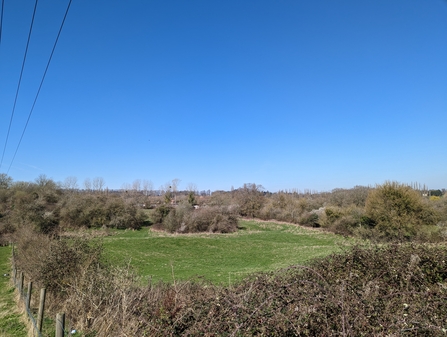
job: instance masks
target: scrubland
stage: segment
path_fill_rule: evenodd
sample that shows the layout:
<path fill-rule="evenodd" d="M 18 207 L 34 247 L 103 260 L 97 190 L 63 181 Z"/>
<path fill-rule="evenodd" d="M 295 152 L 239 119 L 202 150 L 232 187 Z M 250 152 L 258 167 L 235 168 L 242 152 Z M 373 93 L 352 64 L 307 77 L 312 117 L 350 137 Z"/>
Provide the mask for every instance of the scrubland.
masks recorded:
<path fill-rule="evenodd" d="M 446 248 L 447 200 L 443 191 L 426 191 L 390 181 L 374 187 L 357 187 L 318 193 L 291 191 L 269 193 L 256 184 L 247 184 L 233 191 L 218 191 L 206 196 L 189 191 L 167 191 L 162 195 L 137 191 L 117 192 L 100 190 L 90 191 L 63 188 L 52 180 L 41 177 L 33 183 L 14 182 L 3 177 L 0 186 L 0 236 L 3 243 L 14 242 L 16 247 L 15 264 L 39 285 L 46 287 L 50 295 L 48 306 L 50 312 L 64 311 L 72 323 L 87 336 L 329 336 L 391 336 L 444 336 L 447 332 L 447 252 Z"/>

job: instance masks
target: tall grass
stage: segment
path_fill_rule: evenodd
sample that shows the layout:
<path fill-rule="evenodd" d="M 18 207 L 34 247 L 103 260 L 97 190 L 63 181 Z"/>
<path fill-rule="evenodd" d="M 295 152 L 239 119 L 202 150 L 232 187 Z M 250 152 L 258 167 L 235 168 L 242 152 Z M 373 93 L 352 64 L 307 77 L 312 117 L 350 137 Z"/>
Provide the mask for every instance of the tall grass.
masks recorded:
<path fill-rule="evenodd" d="M 11 251 L 10 247 L 0 247 L 0 336 L 8 337 L 11 336 L 19 337 L 27 335 L 25 324 L 21 321 L 21 316 L 17 309 L 17 305 L 14 299 L 14 287 L 9 283 L 10 277 L 9 277 L 11 270 L 9 259 L 11 255 Z"/>

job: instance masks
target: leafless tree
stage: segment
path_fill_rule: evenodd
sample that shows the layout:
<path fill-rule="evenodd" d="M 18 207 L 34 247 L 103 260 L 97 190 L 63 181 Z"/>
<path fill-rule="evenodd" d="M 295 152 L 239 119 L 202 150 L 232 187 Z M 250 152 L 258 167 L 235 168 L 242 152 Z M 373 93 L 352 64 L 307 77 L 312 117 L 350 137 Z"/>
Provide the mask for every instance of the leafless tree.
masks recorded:
<path fill-rule="evenodd" d="M 132 189 L 134 193 L 136 193 L 140 191 L 141 189 L 141 181 L 140 179 L 136 179 L 132 184 Z"/>
<path fill-rule="evenodd" d="M 92 188 L 92 186 L 90 178 L 86 178 L 84 181 L 84 187 L 86 191 L 90 192 Z"/>
<path fill-rule="evenodd" d="M 78 188 L 78 184 L 77 179 L 75 176 L 70 176 L 65 179 L 63 184 L 63 188 L 67 190 L 71 190 L 72 191 L 77 189 Z"/>
<path fill-rule="evenodd" d="M 93 189 L 100 192 L 104 189 L 105 185 L 105 182 L 103 178 L 101 177 L 95 177 L 93 180 Z"/>
<path fill-rule="evenodd" d="M 188 192 L 192 192 L 196 193 L 197 189 L 197 185 L 193 183 L 189 183 L 187 187 Z"/>
<path fill-rule="evenodd" d="M 146 196 L 148 195 L 152 195 L 153 185 L 152 181 L 148 180 L 143 180 L 143 189 Z"/>
<path fill-rule="evenodd" d="M 121 189 L 124 191 L 128 191 L 131 190 L 131 185 L 128 183 L 124 183 L 121 185 Z"/>
<path fill-rule="evenodd" d="M 177 178 L 176 178 L 174 179 L 173 179 L 171 183 L 172 189 L 172 190 L 174 193 L 178 191 L 178 188 L 180 184 L 181 180 Z"/>
<path fill-rule="evenodd" d="M 180 184 L 181 180 L 177 178 L 176 178 L 172 180 L 172 184 L 171 185 L 174 196 L 174 202 L 176 205 L 176 192 L 178 191 L 178 187 Z"/>

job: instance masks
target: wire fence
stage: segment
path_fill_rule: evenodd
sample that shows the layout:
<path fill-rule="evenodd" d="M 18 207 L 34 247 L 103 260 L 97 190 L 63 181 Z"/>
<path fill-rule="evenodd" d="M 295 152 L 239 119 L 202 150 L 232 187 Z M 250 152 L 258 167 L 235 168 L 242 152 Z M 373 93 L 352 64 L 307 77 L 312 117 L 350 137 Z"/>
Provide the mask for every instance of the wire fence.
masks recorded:
<path fill-rule="evenodd" d="M 54 323 L 54 332 L 51 328 L 49 333 L 42 332 L 44 323 L 44 314 L 46 291 L 43 287 L 40 292 L 40 299 L 36 319 L 34 311 L 36 308 L 31 307 L 32 291 L 32 282 L 28 281 L 28 285 L 25 289 L 25 276 L 23 272 L 19 273 L 16 264 L 14 247 L 13 245 L 12 262 L 12 281 L 14 286 L 17 290 L 19 295 L 19 299 L 22 303 L 28 318 L 32 326 L 32 337 L 50 337 L 54 334 L 55 337 L 73 336 L 76 332 L 70 329 L 66 330 L 65 319 L 65 313 L 59 313 L 56 315 L 56 319 Z"/>
<path fill-rule="evenodd" d="M 15 279 L 14 284 L 14 285 L 17 289 L 19 294 L 20 299 L 23 303 L 24 305 L 25 311 L 33 327 L 33 336 L 39 337 L 43 337 L 43 336 L 38 327 L 37 322 L 33 315 L 32 310 L 28 304 L 27 306 L 28 300 L 28 294 L 25 294 L 24 289 L 20 290 L 20 281 L 16 280 Z"/>

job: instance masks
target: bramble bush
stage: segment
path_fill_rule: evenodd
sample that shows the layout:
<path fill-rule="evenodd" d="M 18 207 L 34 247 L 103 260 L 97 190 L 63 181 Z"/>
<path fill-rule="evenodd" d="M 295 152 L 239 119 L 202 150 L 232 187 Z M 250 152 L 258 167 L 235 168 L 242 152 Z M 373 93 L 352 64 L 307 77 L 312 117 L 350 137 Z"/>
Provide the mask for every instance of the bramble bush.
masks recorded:
<path fill-rule="evenodd" d="M 259 273 L 251 276 L 230 288 L 195 282 L 181 282 L 152 284 L 142 287 L 136 285 L 132 272 L 126 269 L 108 274 L 108 280 L 103 280 L 104 274 L 97 275 L 90 273 L 85 276 L 91 287 L 83 286 L 86 296 L 81 300 L 82 291 L 72 292 L 73 298 L 68 301 L 76 306 L 70 310 L 84 332 L 96 331 L 97 336 L 119 335 L 146 336 L 329 336 L 337 335 L 350 336 L 386 336 L 395 335 L 428 336 L 445 336 L 447 309 L 444 301 L 447 294 L 447 252 L 444 247 L 413 245 L 392 245 L 369 248 L 358 247 L 341 254 L 337 254 L 318 260 L 307 266 L 294 266 L 271 273 Z"/>

